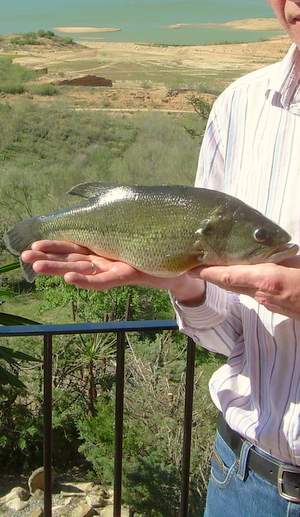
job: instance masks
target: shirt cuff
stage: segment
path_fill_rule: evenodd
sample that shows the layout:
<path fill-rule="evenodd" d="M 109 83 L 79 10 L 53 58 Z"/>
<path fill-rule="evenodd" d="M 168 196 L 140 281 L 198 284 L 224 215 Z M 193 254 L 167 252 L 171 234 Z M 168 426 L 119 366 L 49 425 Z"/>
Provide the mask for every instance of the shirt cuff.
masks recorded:
<path fill-rule="evenodd" d="M 171 296 L 171 300 L 176 313 L 176 317 L 179 329 L 188 332 L 189 329 L 206 330 L 214 327 L 222 323 L 227 318 L 228 294 L 226 291 L 211 283 L 207 282 L 206 289 L 206 294 L 205 301 L 201 304 L 195 307 L 190 307 L 183 304 Z"/>

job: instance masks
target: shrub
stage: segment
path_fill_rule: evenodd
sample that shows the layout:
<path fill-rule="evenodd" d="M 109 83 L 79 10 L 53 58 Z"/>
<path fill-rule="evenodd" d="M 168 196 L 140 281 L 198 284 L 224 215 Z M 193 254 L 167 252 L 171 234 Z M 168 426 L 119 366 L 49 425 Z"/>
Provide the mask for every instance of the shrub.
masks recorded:
<path fill-rule="evenodd" d="M 68 45 L 70 44 L 74 44 L 74 40 L 70 37 L 62 37 L 58 39 L 62 40 L 63 43 Z"/>
<path fill-rule="evenodd" d="M 19 34 L 11 38 L 10 41 L 11 44 L 20 46 L 31 45 L 40 45 L 44 42 L 40 40 L 44 38 L 50 39 L 59 44 L 66 45 L 75 43 L 71 37 L 63 37 L 56 35 L 53 31 L 40 29 L 36 32 L 31 32 Z"/>
<path fill-rule="evenodd" d="M 37 37 L 36 33 L 29 32 L 31 33 L 26 33 L 22 35 L 14 37 L 10 40 L 11 44 L 20 46 L 29 45 L 40 45 L 40 42 Z"/>
<path fill-rule="evenodd" d="M 153 85 L 151 80 L 146 80 L 142 83 L 141 87 L 142 85 L 142 88 L 147 89 L 151 89 Z"/>
<path fill-rule="evenodd" d="M 42 422 L 40 405 L 35 412 L 26 403 L 22 403 L 20 399 L 20 390 L 10 386 L 3 388 L 0 394 L 0 468 L 1 474 L 9 472 L 20 472 L 39 465 L 42 460 L 42 455 L 40 446 L 42 439 Z"/>
<path fill-rule="evenodd" d="M 30 86 L 30 92 L 33 94 L 44 96 L 54 96 L 58 94 L 59 92 L 58 88 L 52 84 L 48 83 L 46 84 L 38 84 Z"/>
<path fill-rule="evenodd" d="M 196 112 L 203 120 L 207 121 L 212 107 L 211 103 L 208 102 L 204 99 L 198 96 L 193 96 L 190 98 L 190 102 Z"/>
<path fill-rule="evenodd" d="M 52 31 L 46 31 L 42 29 L 40 29 L 39 31 L 38 29 L 37 35 L 40 37 L 48 38 L 50 39 L 55 38 L 55 33 Z"/>
<path fill-rule="evenodd" d="M 35 78 L 35 72 L 20 65 L 12 62 L 12 58 L 8 57 L 0 57 L 0 83 L 2 84 L 4 83 L 21 84 L 24 82 Z"/>
<path fill-rule="evenodd" d="M 166 462 L 166 458 L 158 451 L 151 451 L 146 457 L 138 456 L 134 465 L 126 472 L 124 497 L 126 504 L 142 515 L 157 517 L 176 517 L 179 511 L 180 493 L 180 475 L 178 469 L 173 465 Z"/>
<path fill-rule="evenodd" d="M 25 88 L 23 84 L 19 83 L 5 82 L 0 82 L 0 91 L 1 93 L 12 94 L 21 94 L 25 92 Z"/>

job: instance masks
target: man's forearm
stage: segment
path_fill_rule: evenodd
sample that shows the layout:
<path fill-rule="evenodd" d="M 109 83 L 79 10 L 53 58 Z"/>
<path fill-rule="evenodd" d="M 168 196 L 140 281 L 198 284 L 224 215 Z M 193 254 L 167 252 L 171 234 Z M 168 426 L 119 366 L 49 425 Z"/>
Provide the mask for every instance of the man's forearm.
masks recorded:
<path fill-rule="evenodd" d="M 206 284 L 202 279 L 193 278 L 189 276 L 185 276 L 184 281 L 180 283 L 180 278 L 177 284 L 171 287 L 170 291 L 173 297 L 180 303 L 187 306 L 194 307 L 199 305 L 203 303 L 205 299 L 206 289 Z"/>

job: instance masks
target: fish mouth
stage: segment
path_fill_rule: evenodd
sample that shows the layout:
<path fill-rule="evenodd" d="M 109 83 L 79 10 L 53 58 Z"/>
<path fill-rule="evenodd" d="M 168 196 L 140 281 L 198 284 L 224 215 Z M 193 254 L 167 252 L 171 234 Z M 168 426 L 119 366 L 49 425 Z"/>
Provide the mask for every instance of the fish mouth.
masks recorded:
<path fill-rule="evenodd" d="M 297 254 L 299 250 L 299 246 L 297 244 L 293 243 L 289 243 L 282 246 L 276 248 L 271 251 L 266 257 L 266 262 L 272 262 L 277 263 L 289 257 L 293 256 Z"/>

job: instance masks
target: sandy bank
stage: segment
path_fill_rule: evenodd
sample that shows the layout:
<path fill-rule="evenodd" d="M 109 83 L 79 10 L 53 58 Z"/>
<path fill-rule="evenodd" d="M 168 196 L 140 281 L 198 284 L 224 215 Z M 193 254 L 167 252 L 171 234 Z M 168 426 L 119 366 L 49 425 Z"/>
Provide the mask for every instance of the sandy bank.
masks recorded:
<path fill-rule="evenodd" d="M 87 27 L 54 27 L 54 30 L 58 32 L 65 33 L 98 33 L 113 32 L 117 32 L 121 30 L 120 28 L 107 28 Z"/>
<path fill-rule="evenodd" d="M 14 62 L 30 67 L 38 66 L 53 67 L 61 63 L 60 70 L 62 70 L 65 63 L 68 63 L 68 70 L 70 70 L 71 63 L 75 63 L 72 69 L 76 71 L 76 62 L 78 62 L 78 73 L 99 73 L 99 69 L 110 78 L 110 70 L 114 71 L 124 69 L 128 75 L 138 65 L 145 71 L 148 66 L 150 71 L 154 67 L 167 71 L 173 69 L 176 75 L 191 73 L 197 77 L 199 73 L 203 74 L 207 70 L 211 70 L 214 75 L 218 75 L 220 71 L 224 71 L 225 76 L 229 69 L 241 74 L 282 59 L 291 43 L 288 36 L 265 41 L 239 44 L 179 46 L 140 45 L 135 43 L 123 42 L 91 41 L 81 41 L 81 45 L 74 48 L 63 47 L 59 52 L 55 49 L 30 47 L 27 53 L 23 48 L 15 58 Z M 86 68 L 82 65 L 84 60 L 88 60 Z M 90 62 L 96 61 L 93 66 Z"/>
<path fill-rule="evenodd" d="M 189 28 L 193 29 L 198 28 L 210 28 L 214 29 L 223 28 L 238 30 L 265 31 L 274 31 L 281 30 L 279 23 L 276 18 L 255 18 L 249 19 L 235 20 L 227 22 L 221 23 L 199 23 L 193 24 L 180 23 L 164 26 L 164 28 L 173 29 L 184 29 Z"/>

